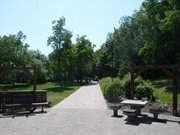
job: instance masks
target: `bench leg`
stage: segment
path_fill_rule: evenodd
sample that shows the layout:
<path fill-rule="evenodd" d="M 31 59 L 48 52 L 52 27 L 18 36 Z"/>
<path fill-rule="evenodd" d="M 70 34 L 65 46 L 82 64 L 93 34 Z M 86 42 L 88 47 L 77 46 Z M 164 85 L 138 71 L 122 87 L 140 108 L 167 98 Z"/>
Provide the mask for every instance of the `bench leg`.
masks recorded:
<path fill-rule="evenodd" d="M 153 115 L 154 119 L 158 119 L 158 113 L 153 113 Z"/>
<path fill-rule="evenodd" d="M 36 109 L 36 107 L 33 107 L 30 111 L 30 113 L 33 113 Z"/>
<path fill-rule="evenodd" d="M 118 109 L 113 109 L 113 116 L 116 117 L 118 116 Z"/>
<path fill-rule="evenodd" d="M 44 105 L 42 105 L 41 110 L 41 112 L 44 112 Z"/>

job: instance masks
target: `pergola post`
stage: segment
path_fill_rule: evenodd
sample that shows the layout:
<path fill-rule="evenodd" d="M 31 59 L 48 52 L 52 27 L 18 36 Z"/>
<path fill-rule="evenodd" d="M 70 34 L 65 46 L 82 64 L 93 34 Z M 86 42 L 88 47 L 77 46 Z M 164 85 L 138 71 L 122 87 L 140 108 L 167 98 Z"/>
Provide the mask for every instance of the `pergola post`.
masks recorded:
<path fill-rule="evenodd" d="M 173 115 L 177 116 L 177 106 L 178 100 L 177 96 L 178 92 L 178 89 L 177 84 L 178 86 L 177 79 L 177 71 L 176 68 L 173 72 Z"/>
<path fill-rule="evenodd" d="M 134 80 L 135 78 L 134 73 L 134 69 L 133 65 L 134 64 L 130 65 L 130 88 L 129 93 L 130 99 L 133 99 L 134 95 Z"/>
<path fill-rule="evenodd" d="M 36 87 L 37 79 L 37 66 L 35 64 L 33 67 L 33 91 L 36 91 L 37 85 Z"/>

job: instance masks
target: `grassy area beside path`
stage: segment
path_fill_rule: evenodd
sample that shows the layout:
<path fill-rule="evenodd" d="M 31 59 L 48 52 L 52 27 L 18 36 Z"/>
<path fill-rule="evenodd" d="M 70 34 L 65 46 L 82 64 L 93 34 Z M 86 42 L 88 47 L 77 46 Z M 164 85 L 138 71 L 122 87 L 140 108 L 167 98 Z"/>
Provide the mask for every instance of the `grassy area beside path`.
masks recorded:
<path fill-rule="evenodd" d="M 147 85 L 151 86 L 153 89 L 153 96 L 155 97 L 155 101 L 165 105 L 172 106 L 172 104 L 173 88 L 171 80 L 165 79 L 155 79 L 153 80 L 145 80 L 147 81 Z M 106 95 L 108 87 L 111 85 L 112 85 L 113 81 L 116 82 L 121 82 L 125 81 L 123 79 L 115 78 L 113 79 L 109 77 L 105 77 L 107 78 L 104 78 L 99 81 L 100 83 L 101 89 L 104 95 Z M 178 107 L 180 104 L 180 92 L 178 92 Z M 180 81 L 178 85 L 179 87 L 180 85 Z"/>
<path fill-rule="evenodd" d="M 61 101 L 65 98 L 72 94 L 74 92 L 78 89 L 80 88 L 80 84 L 75 83 L 71 83 L 65 84 L 63 86 L 58 83 L 51 82 L 47 82 L 47 83 L 37 85 L 37 90 L 43 90 L 47 91 L 48 100 L 50 108 L 52 106 L 53 106 Z M 32 90 L 32 85 L 22 84 L 18 84 L 13 87 L 7 89 L 10 90 L 8 89 L 16 90 Z"/>

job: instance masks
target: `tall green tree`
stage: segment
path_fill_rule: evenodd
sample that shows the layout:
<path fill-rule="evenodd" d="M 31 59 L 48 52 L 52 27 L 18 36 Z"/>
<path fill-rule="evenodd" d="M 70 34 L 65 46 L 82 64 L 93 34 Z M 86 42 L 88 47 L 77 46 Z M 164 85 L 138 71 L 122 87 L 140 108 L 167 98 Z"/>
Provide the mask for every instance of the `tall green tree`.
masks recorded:
<path fill-rule="evenodd" d="M 50 54 L 49 58 L 51 62 L 52 66 L 50 66 L 54 74 L 55 79 L 62 80 L 72 80 L 73 78 L 73 70 L 74 52 L 74 48 L 72 44 L 71 37 L 72 39 L 72 33 L 68 30 L 64 28 L 65 24 L 65 19 L 66 18 L 62 17 L 58 20 L 53 22 L 52 31 L 53 29 L 53 35 L 48 38 L 47 44 L 51 46 L 53 48 L 53 52 Z"/>
<path fill-rule="evenodd" d="M 76 72 L 77 70 L 76 75 L 77 79 L 81 81 L 85 79 L 85 80 L 90 77 L 92 77 L 92 73 L 93 69 L 94 59 L 93 44 L 87 39 L 86 40 L 86 36 L 80 36 L 82 37 L 77 37 L 76 42 L 77 42 L 76 45 Z"/>
<path fill-rule="evenodd" d="M 153 64 L 157 65 L 164 64 L 179 64 L 180 58 L 180 48 L 179 44 L 180 40 L 180 4 L 179 0 L 145 0 L 142 4 L 141 8 L 137 11 L 131 16 L 127 17 L 123 17 L 120 21 L 120 25 L 118 28 L 114 28 L 114 31 L 108 35 L 107 39 L 102 49 L 104 54 L 100 59 L 101 63 L 101 67 L 106 67 L 102 65 L 113 65 L 118 70 L 115 75 L 121 74 L 125 71 L 126 73 L 126 68 L 130 63 L 141 64 Z M 114 70 L 111 70 L 111 76 L 114 72 Z M 108 68 L 106 73 L 108 72 L 110 68 Z"/>
<path fill-rule="evenodd" d="M 27 51 L 28 49 L 28 45 L 22 41 L 26 40 L 25 39 L 25 36 L 21 31 L 16 34 L 18 35 L 12 35 L 0 37 L 0 55 L 1 55 L 0 59 L 0 63 L 3 64 L 13 64 L 18 66 L 19 65 L 25 65 L 28 61 L 27 57 L 28 58 L 27 54 L 28 55 Z"/>
<path fill-rule="evenodd" d="M 144 41 L 145 42 L 144 46 L 139 52 L 139 54 L 142 58 L 145 63 L 156 64 L 177 64 L 179 60 L 179 54 L 180 48 L 178 44 L 179 44 L 179 38 L 178 38 L 180 34 L 179 31 L 180 27 L 180 13 L 178 1 L 174 0 L 165 0 L 161 1 L 155 0 L 148 0 L 144 2 L 141 13 L 138 17 L 146 16 L 146 19 L 142 19 L 138 24 L 143 25 L 143 28 L 145 32 L 143 33 Z M 163 49 L 163 54 L 162 52 Z"/>

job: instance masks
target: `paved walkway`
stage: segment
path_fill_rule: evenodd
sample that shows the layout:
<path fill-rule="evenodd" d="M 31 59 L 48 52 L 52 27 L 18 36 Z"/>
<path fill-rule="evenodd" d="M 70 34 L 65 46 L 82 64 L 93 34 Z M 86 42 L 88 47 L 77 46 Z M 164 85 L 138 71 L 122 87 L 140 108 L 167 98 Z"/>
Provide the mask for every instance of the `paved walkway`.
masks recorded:
<path fill-rule="evenodd" d="M 90 86 L 85 86 L 81 87 L 78 91 L 74 93 L 63 101 L 54 107 L 52 108 L 54 109 L 61 108 L 78 109 L 107 109 L 107 106 L 101 91 L 99 85 L 88 85 Z"/>
<path fill-rule="evenodd" d="M 59 104 L 51 109 L 45 114 L 37 114 L 27 117 L 24 116 L 12 118 L 6 117 L 8 118 L 0 118 L 0 135 L 147 135 L 179 135 L 180 131 L 180 124 L 178 124 L 179 118 L 167 116 L 160 116 L 160 118 L 165 120 L 159 122 L 155 121 L 149 117 L 136 119 L 132 121 L 127 120 L 126 116 L 115 118 L 111 117 L 112 111 L 108 109 L 103 98 L 98 85 L 92 85 L 90 86 L 84 86 L 76 92 Z"/>

